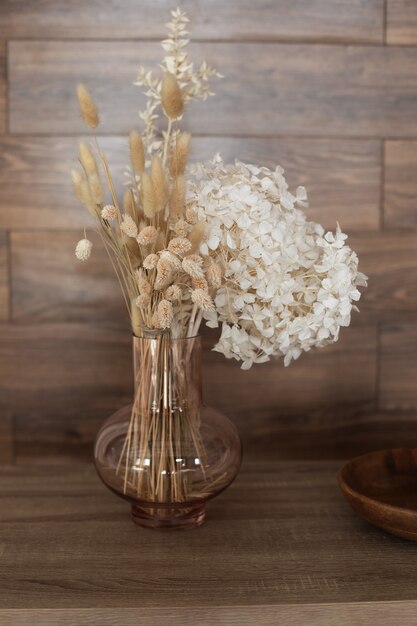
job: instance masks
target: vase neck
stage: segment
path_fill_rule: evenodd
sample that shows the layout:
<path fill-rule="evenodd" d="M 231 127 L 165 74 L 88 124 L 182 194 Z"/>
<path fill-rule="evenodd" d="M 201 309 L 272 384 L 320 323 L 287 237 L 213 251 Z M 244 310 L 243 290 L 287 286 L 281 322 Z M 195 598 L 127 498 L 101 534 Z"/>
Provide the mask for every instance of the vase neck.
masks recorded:
<path fill-rule="evenodd" d="M 156 337 L 133 338 L 133 351 L 135 394 L 135 405 L 140 412 L 149 411 L 198 410 L 202 403 L 202 352 L 201 337 L 178 339 L 172 339 L 167 332 Z"/>

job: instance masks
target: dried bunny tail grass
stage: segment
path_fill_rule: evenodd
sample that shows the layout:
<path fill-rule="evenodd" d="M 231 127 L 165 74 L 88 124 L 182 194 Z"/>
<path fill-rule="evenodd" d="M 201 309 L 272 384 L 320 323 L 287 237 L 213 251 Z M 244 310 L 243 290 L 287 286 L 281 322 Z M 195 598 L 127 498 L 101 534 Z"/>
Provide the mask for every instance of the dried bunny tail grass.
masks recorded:
<path fill-rule="evenodd" d="M 170 240 L 168 247 L 168 251 L 172 253 L 176 254 L 183 257 L 186 253 L 190 251 L 192 246 L 191 242 L 187 239 L 182 237 L 177 237 Z"/>
<path fill-rule="evenodd" d="M 188 223 L 192 225 L 196 224 L 198 220 L 198 218 L 197 214 L 195 210 L 191 208 L 187 208 L 185 212 L 185 218 Z"/>
<path fill-rule="evenodd" d="M 191 140 L 191 134 L 188 132 L 184 132 L 179 134 L 172 152 L 170 169 L 172 177 L 176 177 L 184 173 L 185 168 L 188 160 L 190 140 Z"/>
<path fill-rule="evenodd" d="M 173 271 L 172 264 L 165 258 L 160 258 L 157 264 L 157 275 L 155 281 L 154 286 L 156 290 L 160 290 L 164 289 L 168 286 L 172 279 L 174 273 Z"/>
<path fill-rule="evenodd" d="M 148 219 L 152 219 L 155 214 L 155 193 L 153 183 L 151 177 L 149 173 L 144 172 L 141 177 L 141 191 L 143 212 Z"/>
<path fill-rule="evenodd" d="M 191 244 L 190 252 L 195 252 L 203 241 L 205 236 L 206 229 L 206 225 L 204 221 L 200 221 L 195 224 L 191 232 L 188 237 Z"/>
<path fill-rule="evenodd" d="M 157 308 L 158 322 L 158 326 L 162 329 L 167 329 L 171 326 L 173 318 L 173 310 L 172 303 L 166 299 L 162 299 L 159 303 Z"/>
<path fill-rule="evenodd" d="M 71 175 L 74 187 L 74 190 L 76 195 L 80 201 L 87 209 L 92 216 L 97 217 L 97 206 L 91 194 L 87 179 L 81 174 L 76 170 L 71 170 Z"/>
<path fill-rule="evenodd" d="M 201 289 L 205 291 L 208 291 L 209 287 L 207 280 L 203 277 L 199 277 L 201 278 L 192 278 L 192 285 L 194 289 Z"/>
<path fill-rule="evenodd" d="M 98 169 L 96 160 L 92 152 L 88 146 L 82 141 L 79 145 L 79 158 L 82 165 L 87 176 L 91 176 L 94 175 L 98 176 Z"/>
<path fill-rule="evenodd" d="M 157 154 L 152 157 L 151 174 L 151 178 L 153 185 L 155 200 L 155 208 L 156 212 L 164 210 L 168 200 L 167 188 L 164 170 L 161 159 Z"/>
<path fill-rule="evenodd" d="M 181 288 L 178 285 L 174 284 L 170 286 L 169 286 L 164 293 L 164 298 L 169 301 L 172 302 L 177 302 L 181 300 L 182 294 Z"/>
<path fill-rule="evenodd" d="M 75 255 L 79 260 L 84 261 L 88 260 L 90 257 L 93 245 L 91 241 L 90 242 L 86 237 L 77 243 L 75 251 Z"/>
<path fill-rule="evenodd" d="M 144 172 L 145 166 L 145 160 L 144 149 L 142 139 L 140 135 L 137 130 L 132 130 L 129 136 L 130 158 L 135 173 L 140 175 Z"/>
<path fill-rule="evenodd" d="M 83 119 L 87 126 L 94 129 L 99 125 L 99 118 L 96 106 L 89 92 L 85 86 L 80 83 L 77 87 L 77 95 L 80 111 Z"/>
<path fill-rule="evenodd" d="M 143 261 L 143 268 L 147 270 L 152 270 L 156 268 L 158 261 L 158 255 L 154 253 L 147 255 Z"/>
<path fill-rule="evenodd" d="M 173 187 L 171 192 L 170 201 L 170 214 L 171 218 L 177 220 L 183 215 L 185 203 L 186 189 L 186 184 L 184 176 L 180 175 L 174 181 Z"/>
<path fill-rule="evenodd" d="M 185 273 L 187 273 L 190 277 L 195 278 L 204 278 L 204 273 L 202 269 L 201 264 L 191 257 L 185 257 L 182 262 L 182 267 Z"/>
<path fill-rule="evenodd" d="M 169 72 L 165 72 L 163 76 L 161 90 L 161 95 L 162 105 L 165 113 L 171 120 L 179 118 L 182 114 L 184 109 L 184 103 L 182 94 L 177 80 L 175 76 Z"/>
<path fill-rule="evenodd" d="M 207 267 L 206 274 L 207 280 L 210 286 L 216 289 L 220 288 L 222 281 L 222 269 L 220 265 L 211 259 L 210 265 Z"/>
<path fill-rule="evenodd" d="M 123 220 L 120 225 L 121 230 L 129 237 L 136 238 L 138 234 L 138 231 L 137 226 L 135 222 L 130 215 L 125 214 L 123 217 Z"/>
<path fill-rule="evenodd" d="M 143 270 L 141 269 L 140 269 L 135 272 L 135 277 L 138 287 L 140 295 L 145 294 L 150 295 L 152 291 L 152 287 L 147 279 L 145 274 Z"/>
<path fill-rule="evenodd" d="M 128 215 L 137 223 L 138 217 L 139 217 L 137 207 L 133 193 L 134 192 L 130 189 L 124 191 L 123 198 L 123 209 L 125 214 Z"/>
<path fill-rule="evenodd" d="M 104 201 L 104 190 L 98 175 L 95 174 L 88 177 L 88 182 L 92 198 L 97 205 L 102 205 Z"/>
<path fill-rule="evenodd" d="M 202 289 L 195 289 L 191 291 L 191 298 L 193 302 L 197 305 L 197 307 L 204 311 L 213 312 L 215 311 L 215 306 L 212 299 L 208 293 L 208 292 Z"/>
<path fill-rule="evenodd" d="M 104 220 L 111 221 L 115 220 L 117 217 L 117 212 L 118 214 L 116 207 L 112 205 L 105 205 L 101 211 L 101 216 Z"/>
<path fill-rule="evenodd" d="M 152 226 L 147 226 L 141 230 L 136 238 L 138 244 L 144 246 L 148 245 L 152 245 L 156 240 L 158 236 L 158 232 L 156 228 Z"/>

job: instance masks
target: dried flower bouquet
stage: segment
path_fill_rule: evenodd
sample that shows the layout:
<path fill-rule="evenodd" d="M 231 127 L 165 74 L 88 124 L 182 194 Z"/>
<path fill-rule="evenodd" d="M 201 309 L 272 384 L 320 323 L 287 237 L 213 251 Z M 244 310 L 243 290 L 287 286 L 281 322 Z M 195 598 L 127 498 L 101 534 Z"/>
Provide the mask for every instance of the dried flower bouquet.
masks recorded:
<path fill-rule="evenodd" d="M 91 146 L 81 143 L 79 155 L 81 169 L 72 172 L 76 195 L 97 221 L 97 228 L 106 248 L 121 286 L 135 337 L 161 337 L 160 359 L 171 368 L 181 368 L 181 363 L 169 349 L 169 340 L 196 336 L 203 318 L 210 327 L 222 326 L 221 336 L 214 349 L 241 362 L 245 370 L 274 356 L 283 356 L 286 366 L 304 351 L 338 340 L 340 327 L 349 325 L 351 311 L 360 296 L 358 287 L 366 284 L 366 277 L 358 271 L 358 256 L 345 244 L 346 236 L 337 227 L 336 234 L 326 233 L 320 225 L 308 221 L 302 209 L 308 206 L 305 188 L 299 187 L 293 195 L 288 189 L 282 168 L 270 169 L 237 162 L 227 166 L 217 154 L 210 163 L 187 166 L 191 135 L 178 128 L 189 101 L 210 97 L 210 79 L 221 75 L 204 61 L 197 70 L 188 55 L 188 17 L 178 9 L 173 11 L 167 39 L 161 43 L 166 55 L 161 62 L 161 77 L 141 67 L 136 84 L 144 88 L 148 103 L 140 116 L 144 124 L 144 132 L 132 131 L 129 138 L 131 166 L 128 171 L 128 185 L 121 204 L 105 157 L 96 138 Z M 117 469 L 124 474 L 124 490 L 146 491 L 150 500 L 161 502 L 167 498 L 186 499 L 188 486 L 175 480 L 175 458 L 181 451 L 160 450 L 158 459 L 153 461 L 155 472 L 147 485 L 138 482 L 138 473 L 131 470 L 131 457 L 145 463 L 155 438 L 155 420 L 164 434 L 179 429 L 174 438 L 180 442 L 185 430 L 197 456 L 204 455 L 197 425 L 183 414 L 182 423 L 175 418 L 172 406 L 180 406 L 185 394 L 176 375 L 175 402 L 165 403 L 162 381 L 159 396 L 150 398 L 138 384 L 129 430 Z M 77 92 L 82 117 L 90 128 L 96 129 L 100 122 L 96 106 L 85 86 L 79 84 Z M 89 258 L 93 246 L 86 236 L 76 246 L 76 255 L 82 262 Z M 142 369 L 155 367 L 150 354 L 141 354 Z M 169 485 L 160 480 L 161 471 L 171 477 Z M 165 118 L 166 128 L 160 132 L 160 123 Z"/>

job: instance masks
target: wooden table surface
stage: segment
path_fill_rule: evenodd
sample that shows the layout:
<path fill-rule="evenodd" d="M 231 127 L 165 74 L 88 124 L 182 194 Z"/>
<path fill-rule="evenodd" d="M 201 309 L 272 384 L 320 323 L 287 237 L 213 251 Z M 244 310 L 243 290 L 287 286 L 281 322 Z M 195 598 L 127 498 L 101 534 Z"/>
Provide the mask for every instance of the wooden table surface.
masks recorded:
<path fill-rule="evenodd" d="M 336 485 L 336 474 L 340 461 L 320 461 L 245 462 L 240 475 L 231 488 L 210 504 L 206 524 L 193 532 L 161 533 L 139 528 L 131 522 L 128 505 L 103 488 L 90 465 L 62 466 L 0 467 L 0 625 L 13 625 L 149 625 L 158 626 L 168 619 L 171 625 L 208 625 L 357 626 L 365 624 L 417 624 L 417 545 L 385 534 L 361 521 L 349 508 Z"/>

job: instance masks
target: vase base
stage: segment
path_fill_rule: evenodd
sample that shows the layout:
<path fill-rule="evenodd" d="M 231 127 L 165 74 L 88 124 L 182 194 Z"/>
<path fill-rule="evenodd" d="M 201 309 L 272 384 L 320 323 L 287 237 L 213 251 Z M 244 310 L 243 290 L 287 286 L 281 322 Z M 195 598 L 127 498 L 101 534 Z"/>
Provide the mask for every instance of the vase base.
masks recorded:
<path fill-rule="evenodd" d="M 189 507 L 182 509 L 156 508 L 156 507 L 147 508 L 132 504 L 131 510 L 133 522 L 138 525 L 144 527 L 159 530 L 183 530 L 192 529 L 201 526 L 205 520 L 205 505 L 203 504 L 193 507 Z"/>

